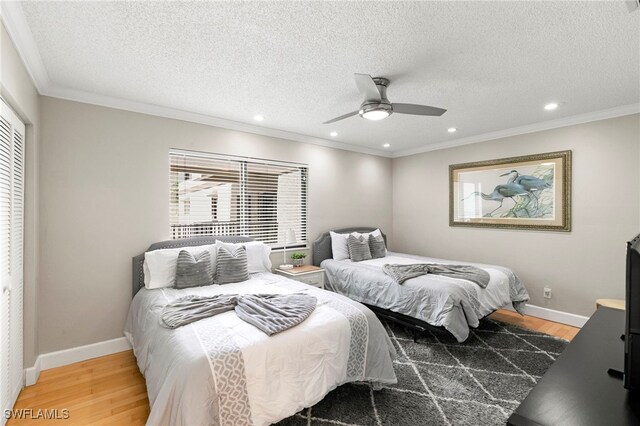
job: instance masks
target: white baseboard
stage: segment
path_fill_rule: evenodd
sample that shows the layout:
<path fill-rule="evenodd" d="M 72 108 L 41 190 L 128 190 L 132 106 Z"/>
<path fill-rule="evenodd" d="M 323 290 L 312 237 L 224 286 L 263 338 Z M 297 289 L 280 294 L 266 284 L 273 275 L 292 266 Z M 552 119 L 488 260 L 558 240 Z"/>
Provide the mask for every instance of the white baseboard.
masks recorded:
<path fill-rule="evenodd" d="M 33 367 L 25 369 L 25 385 L 28 386 L 35 384 L 39 378 L 40 372 L 45 370 L 75 363 L 102 356 L 124 351 L 131 349 L 129 341 L 124 337 L 120 337 L 115 339 L 63 350 L 39 355 Z"/>
<path fill-rule="evenodd" d="M 580 328 L 586 323 L 589 317 L 579 315 L 533 305 L 527 304 L 525 310 L 526 315 L 528 315 L 539 318 L 568 325 Z M 504 309 L 515 311 L 511 305 L 507 305 Z"/>
<path fill-rule="evenodd" d="M 41 358 L 42 357 L 38 356 L 33 366 L 25 369 L 25 386 L 30 386 L 36 383 L 39 377 L 41 369 Z"/>

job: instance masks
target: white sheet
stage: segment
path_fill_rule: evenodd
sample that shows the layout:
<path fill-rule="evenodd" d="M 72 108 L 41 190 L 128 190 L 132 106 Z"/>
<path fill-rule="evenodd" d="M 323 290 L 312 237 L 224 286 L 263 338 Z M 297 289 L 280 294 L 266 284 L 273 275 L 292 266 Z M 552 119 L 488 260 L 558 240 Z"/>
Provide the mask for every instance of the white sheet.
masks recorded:
<path fill-rule="evenodd" d="M 131 342 L 141 371 L 146 378 L 151 410 L 147 425 L 169 424 L 173 425 L 216 424 L 234 426 L 244 424 L 263 425 L 278 421 L 320 401 L 327 392 L 344 383 L 357 380 L 384 383 L 396 383 L 392 362 L 395 351 L 382 325 L 367 308 L 344 297 L 270 273 L 254 275 L 246 282 L 177 290 L 173 289 L 141 290 L 133 300 L 126 326 L 125 333 Z M 289 293 L 305 292 L 318 297 L 318 305 L 309 318 L 297 326 L 271 337 L 239 319 L 233 310 L 174 330 L 165 329 L 159 325 L 159 311 L 166 303 L 188 294 L 209 295 L 224 293 L 241 294 Z M 354 336 L 354 320 L 364 327 Z M 238 349 L 242 355 L 234 358 L 227 355 Z M 230 365 L 237 361 L 241 366 Z"/>

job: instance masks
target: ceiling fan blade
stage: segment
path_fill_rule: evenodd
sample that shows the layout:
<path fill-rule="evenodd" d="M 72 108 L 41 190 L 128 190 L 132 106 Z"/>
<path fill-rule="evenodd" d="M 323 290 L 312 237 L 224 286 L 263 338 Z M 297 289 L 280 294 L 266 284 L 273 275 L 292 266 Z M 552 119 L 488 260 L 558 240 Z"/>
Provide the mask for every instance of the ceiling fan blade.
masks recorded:
<path fill-rule="evenodd" d="M 370 75 L 366 74 L 361 74 L 355 73 L 354 78 L 358 89 L 365 98 L 365 100 L 371 100 L 380 101 L 381 97 L 380 93 L 375 83 Z"/>
<path fill-rule="evenodd" d="M 393 112 L 396 113 L 417 115 L 430 116 L 441 116 L 448 110 L 444 109 L 430 106 L 413 104 L 399 103 L 393 103 Z"/>
<path fill-rule="evenodd" d="M 328 124 L 336 122 L 350 117 L 358 114 L 359 112 L 360 111 L 355 111 L 335 118 L 325 122 L 322 124 Z"/>

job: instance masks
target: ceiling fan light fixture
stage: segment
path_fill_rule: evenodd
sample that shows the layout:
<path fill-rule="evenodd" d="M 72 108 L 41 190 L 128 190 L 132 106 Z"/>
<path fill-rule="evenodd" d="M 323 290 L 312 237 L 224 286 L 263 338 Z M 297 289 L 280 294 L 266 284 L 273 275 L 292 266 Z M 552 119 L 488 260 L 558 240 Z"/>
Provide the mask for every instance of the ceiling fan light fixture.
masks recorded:
<path fill-rule="evenodd" d="M 362 117 L 369 120 L 375 121 L 383 119 L 389 116 L 390 114 L 387 110 L 383 109 L 376 109 L 372 110 L 366 111 L 361 114 Z"/>
<path fill-rule="evenodd" d="M 375 121 L 384 119 L 395 112 L 402 114 L 416 115 L 421 116 L 442 116 L 446 111 L 446 109 L 423 105 L 399 103 L 391 103 L 387 97 L 386 90 L 390 83 L 389 79 L 382 77 L 372 77 L 367 74 L 360 74 L 356 73 L 354 77 L 359 91 L 364 98 L 359 110 L 351 112 L 324 122 L 323 124 L 329 124 L 357 115 L 368 120 Z"/>

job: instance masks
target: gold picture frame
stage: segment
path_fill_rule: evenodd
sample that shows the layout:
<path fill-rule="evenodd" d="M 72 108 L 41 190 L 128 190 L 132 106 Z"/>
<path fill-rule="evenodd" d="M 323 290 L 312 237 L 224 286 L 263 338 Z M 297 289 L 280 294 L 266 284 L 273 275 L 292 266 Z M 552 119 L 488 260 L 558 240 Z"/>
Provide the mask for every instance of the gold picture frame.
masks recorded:
<path fill-rule="evenodd" d="M 449 167 L 449 226 L 455 226 L 502 228 L 569 232 L 571 228 L 571 150 L 562 151 L 451 165 Z"/>

